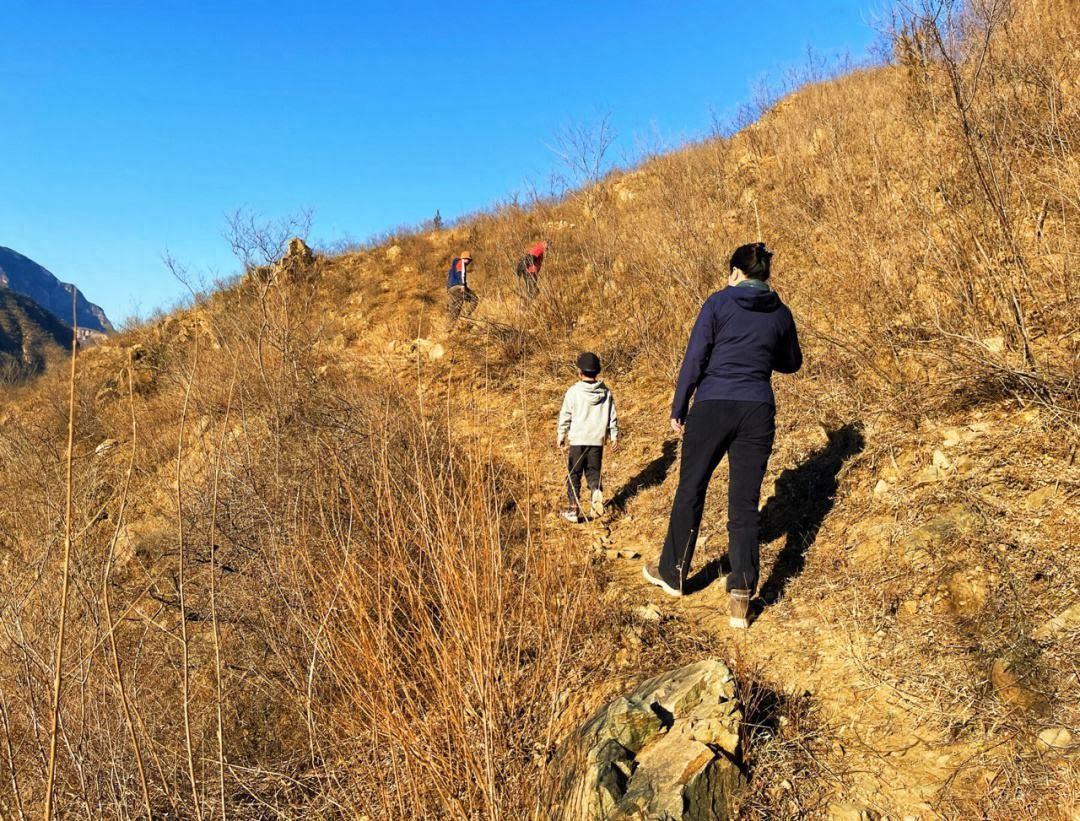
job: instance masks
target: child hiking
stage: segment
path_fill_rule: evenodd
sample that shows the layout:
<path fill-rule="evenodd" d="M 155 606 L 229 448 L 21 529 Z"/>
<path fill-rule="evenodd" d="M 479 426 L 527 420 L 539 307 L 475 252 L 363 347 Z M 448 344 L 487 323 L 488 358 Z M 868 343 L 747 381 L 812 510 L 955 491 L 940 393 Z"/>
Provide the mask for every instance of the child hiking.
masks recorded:
<path fill-rule="evenodd" d="M 558 420 L 557 443 L 567 454 L 567 488 L 568 504 L 561 516 L 575 523 L 582 521 L 580 494 L 582 475 L 586 477 L 591 494 L 592 514 L 602 517 L 604 503 L 601 477 L 604 443 L 610 441 L 614 452 L 618 449 L 618 433 L 617 416 L 613 396 L 607 386 L 597 378 L 602 367 L 596 353 L 584 352 L 576 360 L 580 379 L 566 391 Z"/>
<path fill-rule="evenodd" d="M 475 293 L 468 287 L 468 268 L 472 261 L 470 252 L 462 251 L 452 262 L 447 277 L 448 305 L 448 325 L 452 328 L 460 317 L 468 318 L 475 309 L 479 301 Z"/>

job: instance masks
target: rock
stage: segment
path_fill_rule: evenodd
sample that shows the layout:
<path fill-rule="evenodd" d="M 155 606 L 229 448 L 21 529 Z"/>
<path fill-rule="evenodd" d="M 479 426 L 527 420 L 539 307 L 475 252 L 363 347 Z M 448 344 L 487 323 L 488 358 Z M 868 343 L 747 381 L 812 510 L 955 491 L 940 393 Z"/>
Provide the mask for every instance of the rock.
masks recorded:
<path fill-rule="evenodd" d="M 829 821 L 877 821 L 881 817 L 876 811 L 853 804 L 837 802 L 829 805 L 826 817 Z"/>
<path fill-rule="evenodd" d="M 1036 628 L 1031 635 L 1034 640 L 1045 641 L 1060 633 L 1080 627 L 1080 602 L 1077 602 L 1051 619 Z"/>
<path fill-rule="evenodd" d="M 638 606 L 633 609 L 634 615 L 642 621 L 647 622 L 658 622 L 662 620 L 662 612 L 652 603 L 642 606 Z"/>
<path fill-rule="evenodd" d="M 716 746 L 733 756 L 737 753 L 739 744 L 739 726 L 741 722 L 741 714 L 734 700 L 728 700 L 713 705 L 704 707 L 695 712 L 688 721 L 688 734 L 692 739 L 707 744 Z"/>
<path fill-rule="evenodd" d="M 947 583 L 947 589 L 952 610 L 959 615 L 967 617 L 973 617 L 981 611 L 989 597 L 993 576 L 980 566 L 976 566 L 956 572 L 949 579 Z"/>
<path fill-rule="evenodd" d="M 936 483 L 941 481 L 945 478 L 943 473 L 934 464 L 925 466 L 914 475 L 913 480 L 916 486 Z"/>
<path fill-rule="evenodd" d="M 395 261 L 400 257 L 402 250 L 400 246 L 395 244 L 387 248 L 384 253 L 385 260 L 392 262 Z"/>
<path fill-rule="evenodd" d="M 946 448 L 951 448 L 957 446 L 963 440 L 963 433 L 957 428 L 950 428 L 943 431 L 942 445 Z"/>
<path fill-rule="evenodd" d="M 1024 506 L 1030 511 L 1036 511 L 1042 508 L 1058 494 L 1058 488 L 1054 485 L 1048 485 L 1031 492 L 1024 499 Z"/>
<path fill-rule="evenodd" d="M 884 479 L 879 479 L 874 488 L 872 493 L 876 496 L 880 496 L 888 493 L 893 486 Z"/>
<path fill-rule="evenodd" d="M 632 754 L 642 749 L 652 738 L 664 731 L 665 727 L 659 716 L 646 701 L 640 698 L 632 698 L 621 697 L 612 702 L 602 714 L 595 730 L 598 741 L 613 739 Z"/>
<path fill-rule="evenodd" d="M 282 267 L 295 266 L 304 266 L 311 265 L 315 260 L 315 256 L 311 248 L 300 237 L 294 237 L 289 241 L 287 250 L 282 258 L 280 263 Z"/>
<path fill-rule="evenodd" d="M 957 537 L 978 528 L 983 522 L 983 518 L 977 513 L 960 505 L 947 508 L 934 518 L 897 541 L 897 546 L 903 561 L 910 567 L 918 567 L 927 566 L 940 548 Z"/>
<path fill-rule="evenodd" d="M 1073 736 L 1069 729 L 1059 726 L 1044 729 L 1037 735 L 1037 748 L 1045 750 L 1066 750 L 1071 749 L 1074 745 Z"/>
<path fill-rule="evenodd" d="M 604 551 L 606 558 L 611 559 L 615 559 L 619 558 L 619 552 L 614 549 L 607 549 Z"/>
<path fill-rule="evenodd" d="M 96 446 L 95 451 L 95 455 L 105 455 L 115 450 L 118 444 L 117 440 L 113 439 L 106 439 Z"/>
<path fill-rule="evenodd" d="M 626 559 L 635 559 L 640 557 L 640 553 L 634 549 L 628 548 L 623 548 L 618 551 L 619 557 Z"/>
<path fill-rule="evenodd" d="M 1046 699 L 1029 685 L 1034 677 L 1034 672 L 1030 665 L 1021 659 L 1004 657 L 995 660 L 991 668 L 990 679 L 996 695 L 1006 704 L 1019 710 L 1043 716 L 1049 711 L 1049 705 Z"/>
<path fill-rule="evenodd" d="M 625 821 L 632 819 L 685 819 L 689 821 L 709 821 L 734 817 L 728 807 L 728 795 L 739 787 L 742 776 L 735 764 L 717 753 L 703 743 L 669 734 L 641 754 L 636 760 L 637 768 L 627 785 L 627 789 L 610 818 Z"/>
<path fill-rule="evenodd" d="M 989 352 L 993 354 L 999 354 L 1003 352 L 1005 347 L 1005 341 L 1003 336 L 993 336 L 983 340 L 984 345 Z"/>
<path fill-rule="evenodd" d="M 425 357 L 433 362 L 442 358 L 445 354 L 445 350 L 443 346 L 433 340 L 425 338 L 416 338 L 410 344 L 409 351 Z"/>
<path fill-rule="evenodd" d="M 706 659 L 646 681 L 628 695 L 612 701 L 561 744 L 553 761 L 559 793 L 548 811 L 548 818 L 580 821 L 647 819 L 690 820 L 733 818 L 732 796 L 744 781 L 737 759 L 742 711 L 734 696 L 734 679 L 729 669 L 717 659 Z"/>

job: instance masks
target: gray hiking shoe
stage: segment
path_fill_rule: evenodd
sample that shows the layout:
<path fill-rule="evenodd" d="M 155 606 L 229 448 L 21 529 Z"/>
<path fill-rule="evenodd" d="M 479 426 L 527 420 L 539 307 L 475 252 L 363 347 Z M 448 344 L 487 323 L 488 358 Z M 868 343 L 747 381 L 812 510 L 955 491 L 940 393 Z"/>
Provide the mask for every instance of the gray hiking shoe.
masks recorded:
<path fill-rule="evenodd" d="M 673 587 L 663 580 L 660 574 L 659 568 L 657 564 L 644 563 L 642 567 L 642 573 L 645 579 L 650 583 L 658 587 L 670 596 L 677 597 L 681 597 L 683 594 L 681 590 Z"/>
<path fill-rule="evenodd" d="M 576 524 L 580 523 L 581 519 L 579 510 L 574 508 L 565 508 L 560 515 L 566 520 Z"/>
<path fill-rule="evenodd" d="M 602 517 L 605 511 L 604 504 L 604 497 L 602 489 L 599 488 L 592 491 L 591 500 L 591 506 L 593 514 L 598 517 Z"/>
<path fill-rule="evenodd" d="M 729 624 L 732 628 L 741 629 L 746 629 L 749 625 L 749 620 L 751 591 L 743 589 L 737 589 L 729 591 L 730 616 Z"/>

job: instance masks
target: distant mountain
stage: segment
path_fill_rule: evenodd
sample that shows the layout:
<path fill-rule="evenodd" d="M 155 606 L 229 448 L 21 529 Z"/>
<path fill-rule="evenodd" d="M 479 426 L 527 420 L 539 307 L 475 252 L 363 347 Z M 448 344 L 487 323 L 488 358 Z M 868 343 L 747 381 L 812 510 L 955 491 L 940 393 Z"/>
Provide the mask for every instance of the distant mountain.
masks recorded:
<path fill-rule="evenodd" d="M 32 299 L 5 287 L 0 287 L 0 384 L 17 382 L 43 371 L 48 356 L 55 352 L 60 352 L 71 346 L 71 329 Z"/>
<path fill-rule="evenodd" d="M 48 270 L 36 262 L 9 248 L 0 246 L 0 285 L 6 286 L 15 292 L 29 297 L 64 323 L 70 326 L 72 315 L 72 288 L 76 291 L 76 318 L 80 329 L 108 333 L 115 330 L 100 307 L 88 301 L 74 285 L 62 282 Z"/>

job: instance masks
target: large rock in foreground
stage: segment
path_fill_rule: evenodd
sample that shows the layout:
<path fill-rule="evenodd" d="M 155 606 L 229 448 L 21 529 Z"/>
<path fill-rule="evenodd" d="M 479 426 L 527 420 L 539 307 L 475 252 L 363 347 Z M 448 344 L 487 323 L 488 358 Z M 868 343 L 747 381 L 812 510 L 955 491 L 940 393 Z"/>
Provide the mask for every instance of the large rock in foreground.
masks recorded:
<path fill-rule="evenodd" d="M 644 682 L 630 694 L 611 701 L 562 744 L 555 762 L 559 794 L 548 816 L 563 821 L 626 821 L 643 818 L 670 821 L 700 821 L 733 818 L 732 795 L 744 780 L 738 762 L 741 709 L 734 696 L 734 679 L 728 667 L 716 659 L 705 659 Z"/>

